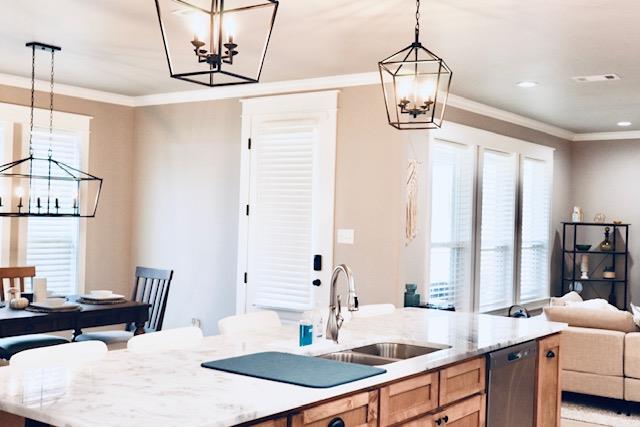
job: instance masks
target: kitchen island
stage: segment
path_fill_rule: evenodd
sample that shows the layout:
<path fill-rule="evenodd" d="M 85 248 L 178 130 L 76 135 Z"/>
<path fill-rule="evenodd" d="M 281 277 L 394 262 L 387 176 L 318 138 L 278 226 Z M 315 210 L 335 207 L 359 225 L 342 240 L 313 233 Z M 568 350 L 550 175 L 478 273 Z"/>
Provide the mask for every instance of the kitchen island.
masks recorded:
<path fill-rule="evenodd" d="M 389 425 L 407 419 L 406 425 L 440 425 L 445 416 L 436 417 L 444 409 L 456 408 L 469 409 L 472 403 L 478 410 L 478 425 L 484 425 L 485 360 L 482 356 L 492 351 L 536 339 L 541 347 L 551 345 L 559 352 L 558 334 L 566 325 L 537 319 L 521 319 L 420 309 L 403 309 L 387 315 L 352 320 L 344 325 L 340 333 L 340 344 L 325 342 L 298 348 L 297 325 L 287 325 L 271 332 L 238 336 L 207 336 L 199 347 L 176 351 L 142 354 L 120 351 L 109 352 L 101 361 L 77 368 L 56 368 L 21 371 L 11 367 L 0 368 L 0 409 L 6 419 L 22 417 L 57 426 L 81 427 L 120 426 L 226 426 L 249 423 L 277 426 L 296 425 L 325 425 L 337 415 L 349 412 L 346 417 L 365 417 L 366 425 Z M 445 345 L 451 348 L 385 365 L 386 373 L 332 388 L 313 389 L 201 368 L 201 362 L 264 351 L 280 351 L 308 355 L 316 355 L 381 342 Z M 555 419 L 558 412 L 558 354 L 550 368 L 538 367 L 538 424 L 543 425 L 540 417 Z M 442 380 L 463 373 L 463 369 L 477 370 L 471 377 L 483 384 L 471 384 L 463 374 L 457 383 L 451 380 L 448 392 Z M 402 398 L 389 405 L 394 394 L 403 394 Z M 426 394 L 427 402 L 418 402 Z"/>

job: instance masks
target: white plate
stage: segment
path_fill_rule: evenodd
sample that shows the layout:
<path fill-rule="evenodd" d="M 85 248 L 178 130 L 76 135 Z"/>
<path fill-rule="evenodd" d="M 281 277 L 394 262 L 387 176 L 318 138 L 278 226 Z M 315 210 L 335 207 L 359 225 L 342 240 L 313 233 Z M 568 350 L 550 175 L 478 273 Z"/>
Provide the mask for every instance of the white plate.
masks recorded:
<path fill-rule="evenodd" d="M 41 309 L 54 310 L 69 310 L 78 307 L 78 304 L 70 303 L 66 302 L 62 305 L 57 304 L 53 304 L 46 301 L 42 301 L 40 302 L 35 302 L 30 304 L 32 307 Z"/>
<path fill-rule="evenodd" d="M 102 301 L 117 300 L 125 298 L 125 296 L 124 295 L 116 294 L 115 293 L 107 296 L 98 296 L 90 294 L 89 294 L 80 295 L 80 299 L 81 298 L 88 300 Z"/>

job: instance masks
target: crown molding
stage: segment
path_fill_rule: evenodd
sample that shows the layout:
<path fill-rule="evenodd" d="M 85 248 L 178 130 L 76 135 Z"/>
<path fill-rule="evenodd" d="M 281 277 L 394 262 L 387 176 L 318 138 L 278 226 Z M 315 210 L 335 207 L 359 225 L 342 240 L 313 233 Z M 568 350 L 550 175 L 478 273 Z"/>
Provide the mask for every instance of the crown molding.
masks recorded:
<path fill-rule="evenodd" d="M 459 109 L 500 120 L 541 132 L 567 140 L 572 141 L 576 135 L 574 132 L 530 118 L 474 101 L 468 99 L 454 94 L 450 94 L 448 100 L 448 105 Z"/>
<path fill-rule="evenodd" d="M 614 131 L 612 132 L 600 132 L 590 133 L 576 134 L 572 140 L 578 142 L 581 141 L 594 141 L 617 140 L 621 140 L 640 139 L 640 131 Z"/>
<path fill-rule="evenodd" d="M 135 96 L 131 96 L 62 84 L 55 84 L 55 93 L 88 100 L 132 107 L 138 107 L 239 98 L 343 88 L 379 84 L 380 75 L 376 72 L 366 72 L 305 79 L 200 89 Z M 451 93 L 448 99 L 448 105 L 470 112 L 507 122 L 571 141 L 619 140 L 640 139 L 640 131 L 622 131 L 591 133 L 576 133 L 550 124 L 474 101 Z M 30 78 L 0 73 L 0 85 L 5 85 L 28 89 L 32 86 Z M 49 81 L 36 80 L 36 89 L 40 91 L 49 91 Z"/>
<path fill-rule="evenodd" d="M 379 73 L 361 73 L 324 77 L 243 85 L 226 86 L 185 91 L 164 93 L 139 96 L 135 98 L 135 106 L 139 107 L 144 106 L 160 105 L 192 102 L 196 102 L 270 95 L 341 88 L 374 84 L 379 82 Z"/>
<path fill-rule="evenodd" d="M 101 102 L 131 107 L 135 107 L 135 97 L 119 94 L 63 84 L 55 83 L 54 90 L 56 94 L 64 95 L 92 101 Z M 9 86 L 27 89 L 31 89 L 31 82 L 30 78 L 0 73 L 0 85 L 4 85 Z M 42 80 L 35 80 L 35 89 L 39 91 L 49 92 L 50 88 L 50 82 Z"/>

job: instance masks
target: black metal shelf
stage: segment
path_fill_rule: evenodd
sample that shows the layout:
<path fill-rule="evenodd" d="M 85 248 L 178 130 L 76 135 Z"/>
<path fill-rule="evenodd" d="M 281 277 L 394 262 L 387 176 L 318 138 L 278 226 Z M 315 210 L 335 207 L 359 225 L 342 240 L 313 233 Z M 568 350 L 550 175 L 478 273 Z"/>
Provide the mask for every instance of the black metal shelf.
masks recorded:
<path fill-rule="evenodd" d="M 607 227 L 605 226 L 614 227 L 627 227 L 631 224 L 625 223 L 606 223 L 586 222 L 562 222 L 563 225 L 567 225 L 588 226 L 594 226 Z"/>
<path fill-rule="evenodd" d="M 588 254 L 599 254 L 620 255 L 624 255 L 628 254 L 627 252 L 623 251 L 611 251 L 591 250 L 587 251 L 575 250 L 564 250 L 564 253 Z"/>
<path fill-rule="evenodd" d="M 605 285 L 610 285 L 609 303 L 625 310 L 628 303 L 629 278 L 628 274 L 629 264 L 629 228 L 630 224 L 624 223 L 567 222 L 563 222 L 562 247 L 562 269 L 561 273 L 562 281 L 562 294 L 572 289 L 572 284 L 578 282 L 588 284 L 592 286 Z M 621 278 L 610 279 L 598 278 L 580 279 L 580 273 L 578 269 L 578 255 L 606 255 L 597 259 L 604 261 L 609 259 L 616 272 L 624 272 Z M 598 249 L 583 251 L 577 249 L 578 241 L 578 232 L 583 227 L 608 227 L 612 229 L 611 238 L 613 251 L 603 251 Z M 624 298 L 622 308 L 617 305 L 617 291 L 621 286 Z M 617 239 L 619 234 L 622 239 Z M 567 236 L 570 231 L 571 236 Z"/>

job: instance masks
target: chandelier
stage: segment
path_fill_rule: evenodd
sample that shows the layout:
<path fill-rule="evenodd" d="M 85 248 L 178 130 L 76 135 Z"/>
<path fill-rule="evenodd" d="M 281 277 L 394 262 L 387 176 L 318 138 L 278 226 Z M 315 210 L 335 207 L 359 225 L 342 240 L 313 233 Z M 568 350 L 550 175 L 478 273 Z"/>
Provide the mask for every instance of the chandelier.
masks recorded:
<path fill-rule="evenodd" d="M 379 62 L 379 70 L 389 124 L 398 129 L 432 129 L 441 127 L 443 120 L 452 77 L 452 71 L 442 59 L 424 47 L 419 41 L 420 21 L 420 0 L 416 0 L 415 27 L 415 38 L 412 44 Z"/>
<path fill-rule="evenodd" d="M 32 50 L 30 119 L 29 128 L 29 156 L 0 166 L 0 191 L 8 190 L 10 197 L 0 198 L 0 216 L 9 217 L 95 217 L 102 185 L 102 179 L 87 173 L 54 158 L 53 148 L 54 86 L 54 64 L 55 52 L 60 51 L 60 47 L 37 42 L 30 42 L 25 45 Z M 34 130 L 35 88 L 35 66 L 36 50 L 50 51 L 51 57 L 49 107 L 49 122 L 48 135 Z M 34 146 L 34 135 L 39 135 L 40 140 L 48 141 L 48 149 L 44 153 L 42 147 L 37 151 Z"/>
<path fill-rule="evenodd" d="M 279 0 L 169 0 L 155 0 L 157 12 L 166 56 L 171 77 L 212 87 L 250 83 L 257 83 L 260 78 L 278 7 Z M 241 35 L 236 34 L 239 28 L 243 31 Z"/>

